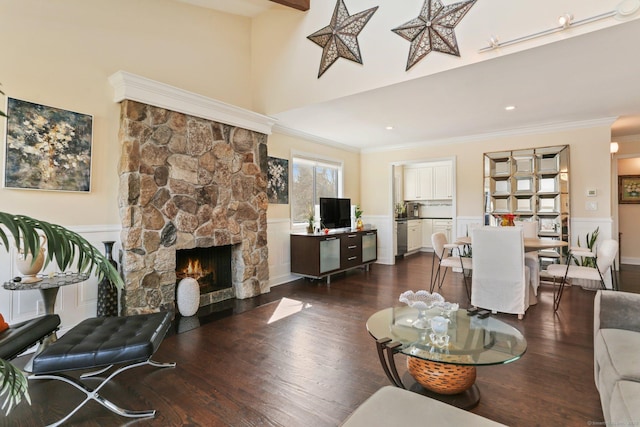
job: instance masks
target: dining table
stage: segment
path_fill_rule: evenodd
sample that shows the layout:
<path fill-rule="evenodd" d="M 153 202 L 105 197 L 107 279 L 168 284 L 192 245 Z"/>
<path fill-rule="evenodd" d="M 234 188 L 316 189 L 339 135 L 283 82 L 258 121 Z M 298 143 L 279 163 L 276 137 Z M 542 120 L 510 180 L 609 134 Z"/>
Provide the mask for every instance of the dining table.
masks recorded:
<path fill-rule="evenodd" d="M 548 249 L 552 249 L 566 247 L 568 246 L 568 242 L 562 240 L 545 238 L 526 238 L 525 236 L 524 240 L 525 252 L 530 252 Z M 472 245 L 472 240 L 470 236 L 464 236 L 456 238 L 454 243 L 460 245 Z"/>

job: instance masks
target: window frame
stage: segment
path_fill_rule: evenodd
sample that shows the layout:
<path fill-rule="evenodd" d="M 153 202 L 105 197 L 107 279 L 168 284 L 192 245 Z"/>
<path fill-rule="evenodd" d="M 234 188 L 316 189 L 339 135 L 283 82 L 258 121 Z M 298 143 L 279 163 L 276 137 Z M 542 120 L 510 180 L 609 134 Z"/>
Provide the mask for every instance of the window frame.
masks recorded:
<path fill-rule="evenodd" d="M 292 151 L 290 160 L 291 164 L 289 192 L 294 192 L 293 171 L 295 166 L 294 164 L 296 160 L 300 160 L 308 162 L 314 163 L 314 169 L 316 166 L 333 167 L 337 168 L 337 180 L 338 194 L 336 197 L 342 198 L 344 194 L 344 161 L 339 159 L 334 158 L 311 153 Z M 291 228 L 302 228 L 307 226 L 307 221 L 301 222 L 300 221 L 296 222 L 293 217 L 293 198 L 291 193 L 290 195 L 290 204 L 289 219 L 290 217 Z M 314 198 L 317 198 L 317 193 L 315 179 L 315 173 L 314 175 L 314 189 L 313 187 Z M 315 210 L 316 205 L 314 205 L 314 218 L 318 216 L 318 214 Z"/>

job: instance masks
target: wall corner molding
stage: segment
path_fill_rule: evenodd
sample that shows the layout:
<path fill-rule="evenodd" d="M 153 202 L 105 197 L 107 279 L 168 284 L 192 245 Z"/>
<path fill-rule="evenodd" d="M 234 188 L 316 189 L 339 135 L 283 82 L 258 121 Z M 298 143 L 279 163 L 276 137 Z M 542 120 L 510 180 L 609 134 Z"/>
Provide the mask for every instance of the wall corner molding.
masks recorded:
<path fill-rule="evenodd" d="M 114 102 L 119 103 L 126 99 L 143 103 L 218 122 L 270 135 L 276 119 L 201 95 L 124 71 L 118 71 L 108 78 L 109 82 L 114 89 Z"/>

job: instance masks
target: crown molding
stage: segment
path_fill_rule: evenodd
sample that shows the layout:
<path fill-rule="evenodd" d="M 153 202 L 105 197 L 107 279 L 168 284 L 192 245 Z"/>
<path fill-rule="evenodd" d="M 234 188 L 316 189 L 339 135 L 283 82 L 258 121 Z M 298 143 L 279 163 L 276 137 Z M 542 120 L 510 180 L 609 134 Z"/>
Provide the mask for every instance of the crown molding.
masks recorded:
<path fill-rule="evenodd" d="M 109 82 L 114 89 L 114 102 L 120 103 L 124 100 L 131 100 L 166 109 L 250 130 L 269 135 L 277 119 L 263 115 L 204 96 L 124 71 L 118 71 L 109 77 Z"/>
<path fill-rule="evenodd" d="M 505 137 L 526 135 L 541 134 L 587 128 L 606 126 L 611 126 L 618 117 L 607 117 L 597 119 L 580 121 L 544 124 L 535 126 L 516 128 L 493 132 L 466 136 L 435 140 L 423 141 L 412 143 L 375 148 L 361 149 L 362 153 L 395 151 L 427 146 L 433 146 L 476 142 Z"/>
<path fill-rule="evenodd" d="M 346 151 L 359 153 L 361 151 L 359 148 L 340 143 L 334 141 L 301 131 L 281 125 L 275 124 L 272 131 L 286 135 L 295 137 L 303 139 L 308 141 L 317 143 L 323 145 L 341 149 Z"/>

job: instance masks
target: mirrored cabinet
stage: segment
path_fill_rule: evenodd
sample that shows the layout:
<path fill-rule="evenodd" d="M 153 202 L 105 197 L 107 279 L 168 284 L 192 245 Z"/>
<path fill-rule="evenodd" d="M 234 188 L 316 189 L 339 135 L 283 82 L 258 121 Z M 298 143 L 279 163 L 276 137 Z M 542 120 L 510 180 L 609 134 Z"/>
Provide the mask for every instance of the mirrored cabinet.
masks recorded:
<path fill-rule="evenodd" d="M 558 239 L 570 242 L 569 157 L 569 145 L 520 150 L 484 153 L 484 225 L 499 225 L 503 215 L 512 214 L 520 221 L 538 221 L 538 234 L 539 238 Z M 547 250 L 540 253 L 543 264 L 556 262 L 563 254 L 558 250 Z"/>

